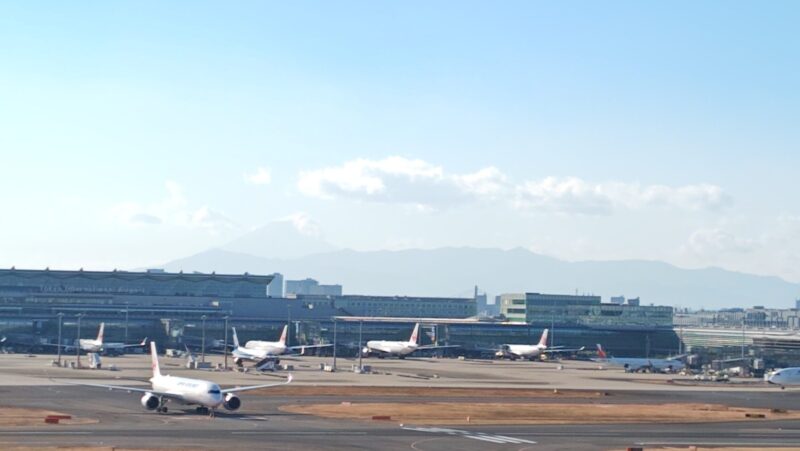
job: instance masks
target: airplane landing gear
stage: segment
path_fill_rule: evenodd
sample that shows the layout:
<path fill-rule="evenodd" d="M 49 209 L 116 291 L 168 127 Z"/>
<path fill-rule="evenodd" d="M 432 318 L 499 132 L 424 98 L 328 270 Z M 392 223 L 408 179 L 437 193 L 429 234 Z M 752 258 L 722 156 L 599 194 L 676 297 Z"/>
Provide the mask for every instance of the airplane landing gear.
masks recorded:
<path fill-rule="evenodd" d="M 166 414 L 168 411 L 168 409 L 165 404 L 166 404 L 167 400 L 163 398 L 159 398 L 159 405 L 156 410 L 157 413 L 162 414 Z"/>
<path fill-rule="evenodd" d="M 209 414 L 210 409 L 207 407 L 202 406 L 196 408 L 196 413 L 202 415 Z"/>

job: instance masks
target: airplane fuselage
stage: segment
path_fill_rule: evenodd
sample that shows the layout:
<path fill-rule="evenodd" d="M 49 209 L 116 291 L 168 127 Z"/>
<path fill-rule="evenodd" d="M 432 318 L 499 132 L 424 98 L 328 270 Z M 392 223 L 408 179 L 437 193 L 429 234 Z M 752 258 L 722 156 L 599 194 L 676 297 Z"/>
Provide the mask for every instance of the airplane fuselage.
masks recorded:
<path fill-rule="evenodd" d="M 777 370 L 773 372 L 768 376 L 767 381 L 772 384 L 779 385 L 782 387 L 791 386 L 800 386 L 800 367 L 790 367 Z"/>
<path fill-rule="evenodd" d="M 546 348 L 546 346 L 538 345 L 520 345 L 510 344 L 508 345 L 504 345 L 501 351 L 505 354 L 518 358 L 532 359 L 540 356 Z"/>
<path fill-rule="evenodd" d="M 102 352 L 104 349 L 104 343 L 100 341 L 93 339 L 81 339 L 78 341 L 78 345 L 82 351 L 89 352 Z"/>
<path fill-rule="evenodd" d="M 411 354 L 418 348 L 417 344 L 412 342 L 398 341 L 373 340 L 366 343 L 366 348 L 369 352 L 378 354 L 404 356 Z"/>
<path fill-rule="evenodd" d="M 245 343 L 244 350 L 251 352 L 265 352 L 264 356 L 278 356 L 286 353 L 287 347 L 284 343 L 278 342 L 261 341 L 255 340 L 251 340 Z"/>
<path fill-rule="evenodd" d="M 151 378 L 152 388 L 154 392 L 161 392 L 174 394 L 180 396 L 179 402 L 189 405 L 198 405 L 209 408 L 216 409 L 224 403 L 224 399 L 218 384 L 209 381 L 178 377 L 167 376 L 155 376 Z"/>

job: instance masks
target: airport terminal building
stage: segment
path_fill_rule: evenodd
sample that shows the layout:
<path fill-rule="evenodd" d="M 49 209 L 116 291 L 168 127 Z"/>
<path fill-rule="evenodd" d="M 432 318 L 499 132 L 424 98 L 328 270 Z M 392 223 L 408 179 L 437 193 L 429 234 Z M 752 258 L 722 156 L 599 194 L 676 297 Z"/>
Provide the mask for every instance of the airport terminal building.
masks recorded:
<path fill-rule="evenodd" d="M 507 294 L 499 296 L 501 312 L 509 321 L 525 323 L 543 327 L 554 325 L 562 327 L 576 327 L 642 330 L 671 329 L 673 325 L 673 308 L 668 306 L 640 306 L 637 299 L 626 304 L 610 303 L 601 303 L 601 296 L 530 293 L 522 294 Z"/>
<path fill-rule="evenodd" d="M 684 350 L 709 349 L 737 356 L 744 345 L 758 354 L 767 351 L 790 358 L 800 347 L 798 310 L 742 309 L 674 315 L 671 307 L 601 302 L 600 296 L 530 293 L 511 293 L 497 296 L 504 318 L 476 318 L 477 304 L 475 298 L 349 295 L 295 295 L 275 297 L 284 290 L 275 284 L 280 275 L 172 273 L 156 270 L 142 272 L 0 269 L 0 334 L 9 337 L 9 342 L 40 344 L 56 343 L 59 321 L 63 328 L 62 344 L 72 343 L 81 324 L 81 338 L 93 337 L 100 322 L 105 322 L 107 340 L 132 343 L 146 336 L 172 347 L 198 344 L 205 329 L 210 340 L 223 340 L 227 325 L 236 327 L 241 339 L 277 339 L 284 324 L 291 323 L 290 342 L 296 344 L 331 342 L 338 329 L 338 342 L 348 345 L 340 350 L 343 355 L 358 348 L 359 333 L 363 339 L 407 339 L 414 322 L 422 322 L 427 332 L 422 341 L 459 345 L 459 353 L 477 355 L 488 347 L 511 343 L 535 343 L 544 328 L 553 329 L 551 344 L 591 348 L 598 342 L 619 356 L 664 355 Z"/>
<path fill-rule="evenodd" d="M 475 315 L 476 305 L 473 298 L 440 298 L 344 295 L 294 295 L 290 297 L 273 297 L 283 291 L 273 283 L 282 280 L 279 275 L 172 273 L 156 270 L 141 272 L 115 271 L 95 271 L 27 270 L 11 268 L 0 270 L 0 332 L 25 342 L 52 343 L 60 320 L 64 329 L 63 341 L 73 342 L 79 322 L 83 325 L 83 338 L 90 336 L 101 321 L 107 323 L 106 334 L 108 340 L 129 342 L 146 336 L 170 343 L 174 346 L 197 339 L 205 329 L 216 338 L 223 337 L 226 323 L 235 325 L 244 341 L 251 338 L 276 339 L 283 325 L 290 321 L 294 324 L 289 338 L 302 344 L 331 340 L 333 318 L 359 315 L 372 316 L 446 318 L 466 318 Z"/>

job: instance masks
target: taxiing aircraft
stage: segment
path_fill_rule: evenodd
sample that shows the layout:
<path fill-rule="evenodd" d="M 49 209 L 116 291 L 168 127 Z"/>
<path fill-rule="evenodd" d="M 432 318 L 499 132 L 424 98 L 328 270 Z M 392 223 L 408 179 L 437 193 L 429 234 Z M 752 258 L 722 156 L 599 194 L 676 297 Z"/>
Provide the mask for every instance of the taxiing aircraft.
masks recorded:
<path fill-rule="evenodd" d="M 638 358 L 624 358 L 608 357 L 600 344 L 597 344 L 598 354 L 599 358 L 593 359 L 593 361 L 623 368 L 627 372 L 649 371 L 652 372 L 669 372 L 681 370 L 686 366 L 682 360 L 686 355 L 677 356 L 664 359 Z"/>
<path fill-rule="evenodd" d="M 242 360 L 247 360 L 257 362 L 261 362 L 267 359 L 273 359 L 278 356 L 294 351 L 298 351 L 304 353 L 306 349 L 329 347 L 334 346 L 330 344 L 303 345 L 293 346 L 287 346 L 286 341 L 288 329 L 288 325 L 283 328 L 279 341 L 275 342 L 270 341 L 250 340 L 245 343 L 245 346 L 241 346 L 235 329 L 236 328 L 232 328 L 233 333 L 234 347 L 233 354 L 236 364 L 241 366 Z"/>
<path fill-rule="evenodd" d="M 105 352 L 120 352 L 127 348 L 138 347 L 142 347 L 146 346 L 147 338 L 144 338 L 141 343 L 132 344 L 104 342 L 104 323 L 101 323 L 99 329 L 97 339 L 77 339 L 74 345 L 47 344 L 46 346 L 53 346 L 65 348 L 71 348 L 80 347 L 81 351 L 96 353 Z"/>
<path fill-rule="evenodd" d="M 779 385 L 783 389 L 787 386 L 800 386 L 800 367 L 790 367 L 786 368 L 780 369 L 769 374 L 766 379 L 771 384 Z"/>
<path fill-rule="evenodd" d="M 98 384 L 74 384 L 84 386 L 102 388 L 113 390 L 142 393 L 141 404 L 146 410 L 167 413 L 166 403 L 170 401 L 189 406 L 197 406 L 196 411 L 200 413 L 208 413 L 213 416 L 217 408 L 222 407 L 229 411 L 234 411 L 240 408 L 242 404 L 240 399 L 236 394 L 240 392 L 288 384 L 293 380 L 290 373 L 285 382 L 223 389 L 216 383 L 204 380 L 170 376 L 161 374 L 159 366 L 156 343 L 151 341 L 151 354 L 153 375 L 150 379 L 152 389 Z"/>
<path fill-rule="evenodd" d="M 568 349 L 563 347 L 558 347 L 548 348 L 547 343 L 549 330 L 545 328 L 538 343 L 534 345 L 510 344 L 504 344 L 494 355 L 499 358 L 507 358 L 512 360 L 523 359 L 535 360 L 545 354 L 566 353 L 581 351 L 585 348 Z"/>
<path fill-rule="evenodd" d="M 362 355 L 366 356 L 375 355 L 380 358 L 392 356 L 396 356 L 401 359 L 410 354 L 418 350 L 426 350 L 460 347 L 456 345 L 449 345 L 445 346 L 431 345 L 420 346 L 418 343 L 419 323 L 417 323 L 414 328 L 412 333 L 408 341 L 397 341 L 375 340 L 368 341 L 366 345 L 362 350 Z"/>

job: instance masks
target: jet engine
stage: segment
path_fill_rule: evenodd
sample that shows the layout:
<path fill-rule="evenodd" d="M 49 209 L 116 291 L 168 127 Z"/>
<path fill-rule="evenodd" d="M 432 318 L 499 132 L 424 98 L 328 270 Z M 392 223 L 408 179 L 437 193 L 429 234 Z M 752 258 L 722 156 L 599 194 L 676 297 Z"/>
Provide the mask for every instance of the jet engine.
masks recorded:
<path fill-rule="evenodd" d="M 160 405 L 160 400 L 155 396 L 147 392 L 141 399 L 142 406 L 148 410 L 156 410 Z"/>
<path fill-rule="evenodd" d="M 234 411 L 241 407 L 241 399 L 234 394 L 230 393 L 225 396 L 224 406 L 225 410 Z"/>

